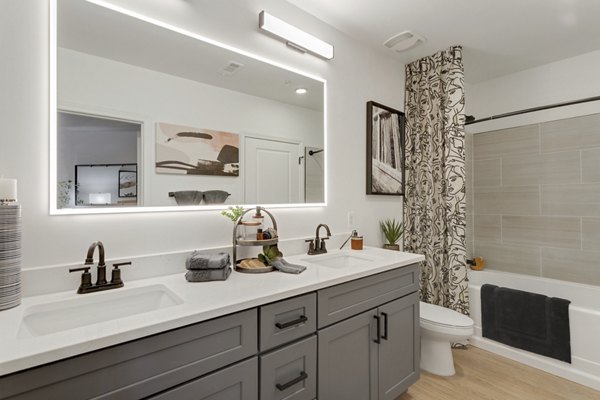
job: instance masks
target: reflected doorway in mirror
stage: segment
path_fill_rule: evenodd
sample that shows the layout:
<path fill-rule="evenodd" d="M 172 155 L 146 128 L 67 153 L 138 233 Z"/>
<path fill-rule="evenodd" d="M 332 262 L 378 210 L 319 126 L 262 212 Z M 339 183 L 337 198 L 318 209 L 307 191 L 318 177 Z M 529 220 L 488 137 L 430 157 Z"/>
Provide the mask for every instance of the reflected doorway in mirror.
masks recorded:
<path fill-rule="evenodd" d="M 156 130 L 156 172 L 170 174 L 204 175 L 239 176 L 239 135 L 234 133 L 163 123 L 157 123 Z"/>

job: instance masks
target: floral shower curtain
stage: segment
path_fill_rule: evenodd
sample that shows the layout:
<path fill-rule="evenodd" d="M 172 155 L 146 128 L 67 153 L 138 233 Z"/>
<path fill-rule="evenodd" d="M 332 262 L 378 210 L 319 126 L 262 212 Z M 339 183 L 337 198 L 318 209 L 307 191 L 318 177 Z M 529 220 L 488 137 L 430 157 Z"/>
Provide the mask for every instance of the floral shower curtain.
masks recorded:
<path fill-rule="evenodd" d="M 464 73 L 461 46 L 456 46 L 406 65 L 406 91 L 405 104 L 406 126 L 406 188 L 404 212 L 406 228 L 404 238 L 404 250 L 425 255 L 421 273 L 421 300 L 449 308 L 468 315 L 468 287 L 465 238 L 466 232 L 464 117 Z"/>

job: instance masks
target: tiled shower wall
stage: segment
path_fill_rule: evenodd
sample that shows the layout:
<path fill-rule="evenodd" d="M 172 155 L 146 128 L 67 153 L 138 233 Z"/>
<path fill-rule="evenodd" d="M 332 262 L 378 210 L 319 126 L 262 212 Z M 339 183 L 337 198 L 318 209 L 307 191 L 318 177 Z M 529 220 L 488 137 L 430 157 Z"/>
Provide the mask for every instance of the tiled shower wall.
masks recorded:
<path fill-rule="evenodd" d="M 472 240 L 473 255 L 485 257 L 488 269 L 492 269 L 596 285 L 600 285 L 600 114 L 476 134 L 472 136 L 472 181 L 468 175 L 467 187 L 473 195 L 467 207 Z M 467 168 L 471 161 L 467 158 Z"/>

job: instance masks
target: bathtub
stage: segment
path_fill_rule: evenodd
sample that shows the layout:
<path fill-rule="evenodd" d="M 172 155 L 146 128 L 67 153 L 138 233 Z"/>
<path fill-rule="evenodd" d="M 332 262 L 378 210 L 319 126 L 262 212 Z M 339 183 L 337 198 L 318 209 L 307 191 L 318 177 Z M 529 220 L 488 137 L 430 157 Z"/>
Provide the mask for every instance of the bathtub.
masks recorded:
<path fill-rule="evenodd" d="M 489 270 L 483 271 L 475 271 L 469 270 L 469 288 L 471 316 L 475 323 L 475 333 L 470 340 L 471 344 L 475 346 L 528 365 L 565 378 L 600 391 L 600 287 L 544 278 L 523 275 Z M 480 288 L 485 283 L 567 299 L 571 301 L 569 308 L 572 364 L 566 363 L 505 345 L 482 337 Z"/>

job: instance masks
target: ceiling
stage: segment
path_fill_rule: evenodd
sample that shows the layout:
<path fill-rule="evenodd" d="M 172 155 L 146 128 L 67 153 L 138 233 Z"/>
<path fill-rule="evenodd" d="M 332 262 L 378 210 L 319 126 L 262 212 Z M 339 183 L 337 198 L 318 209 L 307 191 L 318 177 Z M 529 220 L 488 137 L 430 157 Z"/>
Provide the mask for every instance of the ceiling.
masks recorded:
<path fill-rule="evenodd" d="M 463 44 L 465 65 L 465 81 L 475 83 L 600 49 L 600 0 L 594 0 L 286 0 L 291 3 L 359 41 L 406 63 L 434 53 L 449 46 Z M 425 43 L 398 55 L 381 44 L 392 36 L 408 29 L 427 38 Z"/>
<path fill-rule="evenodd" d="M 305 76 L 217 46 L 163 28 L 80 0 L 61 0 L 58 4 L 58 20 L 57 35 L 59 47 L 77 51 L 215 86 L 318 111 L 323 111 L 323 83 Z M 224 74 L 224 68 L 233 62 L 242 66 L 233 74 Z M 296 88 L 306 88 L 308 92 L 302 96 L 295 93 Z M 58 67 L 61 61 L 59 56 Z"/>

